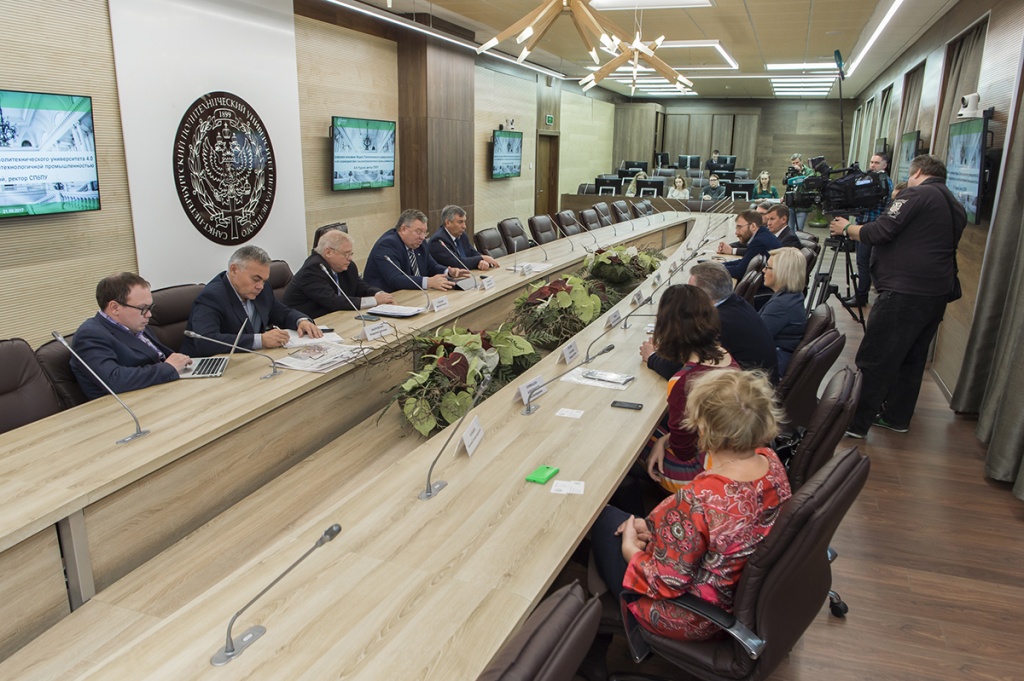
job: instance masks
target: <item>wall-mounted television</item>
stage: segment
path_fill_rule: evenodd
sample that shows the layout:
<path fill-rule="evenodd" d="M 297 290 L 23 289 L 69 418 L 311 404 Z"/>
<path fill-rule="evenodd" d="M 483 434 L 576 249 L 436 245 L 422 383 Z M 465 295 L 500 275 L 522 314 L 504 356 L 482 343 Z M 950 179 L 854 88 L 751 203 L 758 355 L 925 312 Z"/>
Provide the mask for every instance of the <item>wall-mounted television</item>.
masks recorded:
<path fill-rule="evenodd" d="M 904 133 L 901 137 L 896 167 L 897 171 L 896 178 L 896 183 L 909 181 L 909 170 L 911 162 L 918 154 L 918 149 L 920 141 L 920 131 L 916 130 L 910 132 Z"/>
<path fill-rule="evenodd" d="M 0 90 L 0 217 L 11 217 L 100 210 L 100 201 L 91 97 L 86 96 L 64 95 Z"/>
<path fill-rule="evenodd" d="M 873 154 L 882 154 L 889 155 L 889 147 L 887 138 L 884 137 L 875 139 L 873 150 Z"/>
<path fill-rule="evenodd" d="M 979 209 L 983 188 L 983 178 L 985 162 L 985 144 L 987 120 L 983 118 L 977 118 L 954 123 L 949 126 L 948 147 L 946 162 L 947 170 L 946 186 L 966 209 L 968 222 L 980 224 L 981 213 Z"/>
<path fill-rule="evenodd" d="M 493 134 L 492 151 L 492 166 L 491 175 L 492 179 L 498 179 L 516 177 L 521 176 L 523 133 L 519 131 L 501 130 L 494 130 Z"/>
<path fill-rule="evenodd" d="M 333 116 L 332 121 L 333 155 L 332 190 L 339 191 L 391 187 L 395 186 L 395 161 L 396 123 L 392 121 L 376 120 Z"/>

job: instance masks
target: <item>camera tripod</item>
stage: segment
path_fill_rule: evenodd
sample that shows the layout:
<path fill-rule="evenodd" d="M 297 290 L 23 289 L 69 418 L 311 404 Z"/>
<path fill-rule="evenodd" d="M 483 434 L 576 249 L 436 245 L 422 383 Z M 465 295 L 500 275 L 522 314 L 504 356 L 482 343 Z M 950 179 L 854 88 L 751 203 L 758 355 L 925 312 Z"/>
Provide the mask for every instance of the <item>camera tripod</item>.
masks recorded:
<path fill-rule="evenodd" d="M 826 271 L 825 266 L 826 257 L 820 258 L 807 299 L 807 311 L 808 315 L 819 304 L 827 302 L 830 296 L 834 296 L 843 308 L 849 312 L 852 318 L 864 328 L 865 322 L 863 307 L 858 300 L 857 306 L 851 306 L 839 293 L 839 286 L 831 281 L 841 251 L 845 257 L 845 265 L 847 297 L 857 298 L 856 293 L 859 281 L 859 277 L 851 254 L 855 252 L 856 242 L 841 236 L 827 238 L 824 242 L 824 248 L 834 250 Z M 851 282 L 853 290 L 851 294 Z"/>

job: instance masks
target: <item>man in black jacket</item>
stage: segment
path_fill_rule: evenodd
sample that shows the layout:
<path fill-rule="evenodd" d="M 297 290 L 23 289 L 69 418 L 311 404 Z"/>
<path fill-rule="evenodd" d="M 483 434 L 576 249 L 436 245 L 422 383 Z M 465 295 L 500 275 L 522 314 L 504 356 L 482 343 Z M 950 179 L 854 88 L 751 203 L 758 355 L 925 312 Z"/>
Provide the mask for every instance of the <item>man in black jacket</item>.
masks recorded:
<path fill-rule="evenodd" d="M 697 263 L 690 271 L 689 284 L 696 286 L 705 292 L 717 308 L 721 324 L 721 344 L 744 369 L 762 369 L 768 374 L 774 384 L 777 380 L 777 355 L 772 337 L 758 314 L 748 302 L 733 293 L 733 279 L 724 266 L 716 262 Z M 681 364 L 658 356 L 652 343 L 649 339 L 641 347 L 640 355 L 650 368 L 668 380 L 682 368 Z"/>
<path fill-rule="evenodd" d="M 966 224 L 966 212 L 945 185 L 946 167 L 936 156 L 921 155 L 911 162 L 908 186 L 876 220 L 860 226 L 838 216 L 829 224 L 832 235 L 844 234 L 855 241 L 872 245 L 871 276 L 879 295 L 871 311 L 855 361 L 863 376 L 862 394 L 847 436 L 863 438 L 873 423 L 898 432 L 906 432 L 915 409 L 930 345 L 942 319 L 956 276 L 956 248 Z"/>
<path fill-rule="evenodd" d="M 437 262 L 450 267 L 484 270 L 498 268 L 499 264 L 494 258 L 482 254 L 473 247 L 466 233 L 467 227 L 467 216 L 465 210 L 455 204 L 443 207 L 441 214 L 442 225 L 428 240 L 431 255 Z"/>
<path fill-rule="evenodd" d="M 392 295 L 369 285 L 360 277 L 357 265 L 353 262 L 354 248 L 349 235 L 339 230 L 332 230 L 323 234 L 314 250 L 288 284 L 283 299 L 284 304 L 313 318 L 335 311 L 370 308 L 378 304 L 393 303 L 394 299 Z"/>

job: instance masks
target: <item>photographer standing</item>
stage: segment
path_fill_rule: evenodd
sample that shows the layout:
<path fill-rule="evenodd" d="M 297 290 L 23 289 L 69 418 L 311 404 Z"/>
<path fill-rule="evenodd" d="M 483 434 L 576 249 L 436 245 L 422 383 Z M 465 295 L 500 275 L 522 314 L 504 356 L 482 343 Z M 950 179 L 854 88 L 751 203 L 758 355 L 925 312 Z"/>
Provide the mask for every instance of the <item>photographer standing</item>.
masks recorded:
<path fill-rule="evenodd" d="M 871 284 L 870 263 L 872 245 L 863 242 L 857 243 L 856 260 L 858 275 L 856 290 L 853 295 L 843 301 L 846 305 L 855 306 L 863 306 L 867 304 Z M 893 190 L 892 182 L 886 172 L 889 164 L 888 157 L 883 154 L 873 154 L 870 160 L 869 167 L 870 172 L 878 175 L 885 188 L 885 196 L 874 209 L 864 212 L 856 217 L 857 223 L 862 225 L 871 222 L 881 216 L 889 202 L 889 198 Z"/>
<path fill-rule="evenodd" d="M 966 211 L 945 186 L 946 167 L 938 157 L 923 154 L 912 161 L 908 186 L 878 219 L 864 225 L 858 225 L 840 217 L 834 218 L 829 227 L 832 236 L 842 235 L 875 247 L 870 270 L 879 295 L 870 313 L 865 333 L 856 357 L 856 364 L 863 374 L 863 388 L 848 436 L 862 439 L 873 423 L 897 432 L 907 432 L 918 398 L 929 347 L 940 323 L 956 282 L 956 248 L 966 224 Z"/>

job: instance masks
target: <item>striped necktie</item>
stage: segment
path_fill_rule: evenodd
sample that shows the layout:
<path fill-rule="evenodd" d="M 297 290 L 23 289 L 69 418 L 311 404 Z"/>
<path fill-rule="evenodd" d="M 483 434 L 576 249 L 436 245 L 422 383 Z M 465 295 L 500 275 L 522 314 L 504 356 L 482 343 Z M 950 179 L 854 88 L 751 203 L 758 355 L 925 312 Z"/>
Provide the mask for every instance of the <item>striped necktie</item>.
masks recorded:
<path fill-rule="evenodd" d="M 407 248 L 407 254 L 410 266 L 411 272 L 413 276 L 419 276 L 420 274 L 417 258 L 415 252 L 411 249 Z"/>

